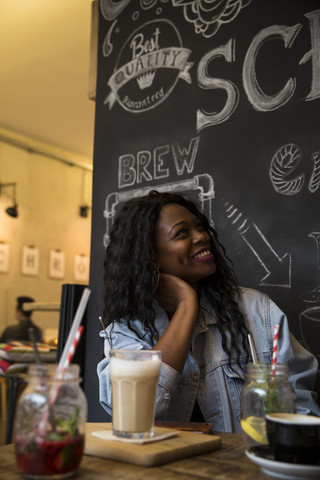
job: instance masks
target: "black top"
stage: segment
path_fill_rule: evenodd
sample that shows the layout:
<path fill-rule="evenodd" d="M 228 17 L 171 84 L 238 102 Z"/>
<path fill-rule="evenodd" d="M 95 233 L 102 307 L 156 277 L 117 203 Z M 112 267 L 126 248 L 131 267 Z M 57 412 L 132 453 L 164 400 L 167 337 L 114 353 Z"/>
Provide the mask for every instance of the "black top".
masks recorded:
<path fill-rule="evenodd" d="M 205 422 L 205 421 L 197 399 L 196 400 L 191 417 L 190 421 L 193 422 Z"/>
<path fill-rule="evenodd" d="M 29 328 L 32 327 L 35 333 L 35 338 L 37 342 L 42 342 L 42 333 L 41 329 L 32 322 L 29 318 L 28 320 L 22 320 L 19 324 L 12 326 L 7 327 L 2 334 L 0 341 L 4 343 L 11 341 L 30 341 L 29 334 Z"/>

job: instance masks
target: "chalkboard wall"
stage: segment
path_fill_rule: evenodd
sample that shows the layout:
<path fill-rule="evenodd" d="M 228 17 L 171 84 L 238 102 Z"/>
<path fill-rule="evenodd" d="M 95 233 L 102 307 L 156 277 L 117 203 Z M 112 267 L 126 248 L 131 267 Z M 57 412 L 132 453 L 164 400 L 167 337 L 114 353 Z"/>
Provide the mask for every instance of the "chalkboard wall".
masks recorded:
<path fill-rule="evenodd" d="M 209 216 L 234 263 L 240 283 L 267 293 L 287 314 L 292 333 L 320 359 L 320 220 L 319 216 L 320 180 L 320 5 L 318 0 L 228 0 L 217 2 L 173 0 L 125 0 L 116 2 L 100 0 L 98 65 L 93 182 L 92 239 L 90 283 L 92 292 L 88 308 L 85 387 L 89 402 L 89 421 L 103 421 L 107 416 L 99 404 L 96 365 L 103 356 L 103 343 L 98 334 L 100 327 L 98 318 L 102 311 L 103 267 L 104 253 L 114 214 L 124 200 L 152 189 L 180 191 L 191 195 Z"/>

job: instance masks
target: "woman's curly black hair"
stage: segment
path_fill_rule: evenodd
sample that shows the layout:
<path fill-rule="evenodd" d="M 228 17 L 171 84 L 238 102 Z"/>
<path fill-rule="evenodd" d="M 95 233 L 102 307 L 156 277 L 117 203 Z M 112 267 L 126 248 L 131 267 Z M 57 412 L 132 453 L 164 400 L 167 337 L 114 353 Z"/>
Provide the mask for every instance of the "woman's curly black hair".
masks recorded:
<path fill-rule="evenodd" d="M 153 291 L 153 232 L 163 206 L 170 204 L 178 204 L 186 208 L 193 214 L 199 218 L 205 231 L 209 234 L 216 265 L 216 273 L 200 281 L 200 287 L 215 310 L 218 320 L 218 328 L 222 336 L 222 345 L 230 360 L 235 353 L 238 364 L 241 352 L 238 343 L 239 333 L 242 340 L 242 346 L 248 356 L 247 329 L 244 318 L 239 308 L 238 303 L 240 292 L 237 280 L 233 271 L 231 260 L 227 256 L 225 250 L 219 241 L 217 233 L 204 214 L 200 212 L 195 203 L 178 194 L 166 192 L 162 193 L 151 191 L 148 195 L 131 199 L 125 203 L 115 218 L 106 252 L 104 280 L 104 322 L 107 326 L 115 322 L 126 321 L 130 329 L 136 333 L 132 324 L 132 320 L 139 319 L 144 326 L 145 331 L 150 333 L 156 342 L 159 337 L 154 324 L 155 314 L 153 307 L 154 296 Z M 230 342 L 227 341 L 229 331 Z"/>

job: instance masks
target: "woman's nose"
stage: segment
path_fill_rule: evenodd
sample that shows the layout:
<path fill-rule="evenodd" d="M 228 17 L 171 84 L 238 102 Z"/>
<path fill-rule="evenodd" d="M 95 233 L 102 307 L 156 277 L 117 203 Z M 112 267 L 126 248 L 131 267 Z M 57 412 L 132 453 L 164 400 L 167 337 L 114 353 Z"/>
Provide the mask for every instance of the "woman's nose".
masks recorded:
<path fill-rule="evenodd" d="M 194 243 L 201 242 L 206 242 L 209 240 L 209 236 L 207 232 L 203 231 L 194 230 L 193 235 L 193 241 Z"/>

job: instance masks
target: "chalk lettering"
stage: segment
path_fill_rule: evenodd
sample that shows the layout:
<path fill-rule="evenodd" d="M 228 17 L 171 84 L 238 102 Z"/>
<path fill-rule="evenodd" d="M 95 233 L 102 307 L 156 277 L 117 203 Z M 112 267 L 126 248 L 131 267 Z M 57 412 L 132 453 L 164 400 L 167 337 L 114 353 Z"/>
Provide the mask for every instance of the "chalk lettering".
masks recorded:
<path fill-rule="evenodd" d="M 119 162 L 118 183 L 120 188 L 126 186 L 134 185 L 134 184 L 136 180 L 136 171 L 134 167 L 135 163 L 135 159 L 133 155 L 129 154 L 127 155 L 123 155 L 119 157 Z"/>
<path fill-rule="evenodd" d="M 183 175 L 185 168 L 189 174 L 193 172 L 195 160 L 198 148 L 200 137 L 196 137 L 191 139 L 190 143 L 188 148 L 181 148 L 177 142 L 172 145 L 172 151 L 174 162 L 176 169 L 178 175 Z"/>
<path fill-rule="evenodd" d="M 310 59 L 312 59 L 312 83 L 310 92 L 306 98 L 306 101 L 312 100 L 320 97 L 320 85 L 319 81 L 320 75 L 320 46 L 319 42 L 320 34 L 320 10 L 319 10 L 305 14 L 305 16 L 310 20 L 311 43 L 312 47 L 310 51 L 306 53 L 299 63 L 299 65 L 305 63 Z"/>
<path fill-rule="evenodd" d="M 135 36 L 133 38 L 130 44 L 130 47 L 132 51 L 132 59 L 142 56 L 144 54 L 155 51 L 155 50 L 159 50 L 159 41 L 160 29 L 156 28 L 150 40 L 145 41 L 143 33 L 139 33 Z"/>
<path fill-rule="evenodd" d="M 295 93 L 297 79 L 290 77 L 280 91 L 270 95 L 265 94 L 258 81 L 256 73 L 256 65 L 257 57 L 262 46 L 267 42 L 281 39 L 285 48 L 291 48 L 302 27 L 302 24 L 296 24 L 292 26 L 280 25 L 270 26 L 260 31 L 254 38 L 248 48 L 243 63 L 242 74 L 243 86 L 248 99 L 255 110 L 266 112 L 276 110 L 288 103 Z M 199 86 L 205 90 L 220 89 L 226 91 L 227 97 L 224 107 L 219 112 L 215 111 L 210 112 L 210 106 L 205 110 L 200 108 L 196 112 L 196 127 L 197 131 L 207 127 L 219 124 L 229 119 L 237 107 L 239 99 L 239 91 L 237 86 L 229 80 L 217 78 L 208 75 L 209 64 L 216 58 L 221 56 L 228 62 L 235 62 L 235 39 L 230 39 L 227 43 L 214 49 L 203 56 L 198 64 L 197 79 Z M 320 10 L 304 14 L 309 20 L 309 24 L 311 40 L 311 49 L 301 58 L 299 65 L 311 60 L 312 64 L 312 78 L 311 89 L 304 101 L 308 101 L 320 98 L 320 85 L 319 81 L 320 73 Z M 206 100 L 206 105 L 210 104 Z"/>
<path fill-rule="evenodd" d="M 169 176 L 169 169 L 162 168 L 164 163 L 163 157 L 167 155 L 169 151 L 169 147 L 166 145 L 167 146 L 159 147 L 155 148 L 154 153 L 154 177 L 155 179 L 159 179 L 164 178 Z"/>
<path fill-rule="evenodd" d="M 248 50 L 244 61 L 243 70 L 243 85 L 248 98 L 255 110 L 262 111 L 270 111 L 278 109 L 290 100 L 295 90 L 296 82 L 294 78 L 289 78 L 282 90 L 270 96 L 265 94 L 262 90 L 257 80 L 256 75 L 255 66 L 256 60 L 259 50 L 266 41 L 277 38 L 283 39 L 286 48 L 290 48 L 293 42 L 302 26 L 301 24 L 297 24 L 291 27 L 285 26 L 272 26 L 262 30 L 256 36 L 252 42 Z"/>
<path fill-rule="evenodd" d="M 170 170 L 167 165 L 174 164 L 177 176 L 182 176 L 185 170 L 190 174 L 193 172 L 194 166 L 199 144 L 200 137 L 195 137 L 190 140 L 189 145 L 183 146 L 175 143 L 171 145 L 166 145 L 155 147 L 152 152 L 148 150 L 142 150 L 137 153 L 136 157 L 132 154 L 120 155 L 118 163 L 119 167 L 118 172 L 118 187 L 122 188 L 145 182 L 166 178 L 170 176 Z M 172 159 L 169 155 L 172 154 Z"/>
<path fill-rule="evenodd" d="M 147 169 L 151 161 L 151 153 L 148 151 L 142 151 L 137 153 L 137 183 L 141 183 L 144 178 L 146 181 L 150 181 L 153 179 L 151 174 L 150 173 Z"/>
<path fill-rule="evenodd" d="M 203 56 L 199 63 L 197 73 L 199 86 L 205 89 L 222 89 L 226 91 L 227 95 L 227 99 L 224 107 L 219 113 L 207 113 L 199 109 L 197 111 L 196 127 L 198 131 L 208 126 L 216 125 L 225 121 L 230 117 L 236 108 L 238 103 L 239 95 L 237 86 L 230 81 L 216 78 L 209 77 L 207 74 L 208 64 L 214 59 L 219 56 L 223 56 L 228 63 L 234 61 L 234 42 L 231 38 L 226 44 L 215 49 Z"/>

